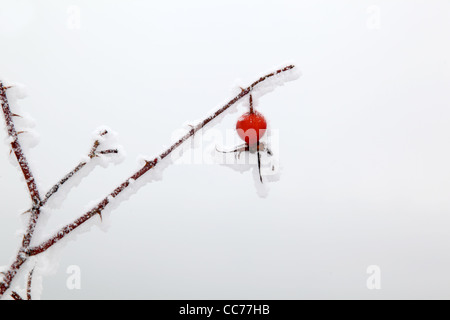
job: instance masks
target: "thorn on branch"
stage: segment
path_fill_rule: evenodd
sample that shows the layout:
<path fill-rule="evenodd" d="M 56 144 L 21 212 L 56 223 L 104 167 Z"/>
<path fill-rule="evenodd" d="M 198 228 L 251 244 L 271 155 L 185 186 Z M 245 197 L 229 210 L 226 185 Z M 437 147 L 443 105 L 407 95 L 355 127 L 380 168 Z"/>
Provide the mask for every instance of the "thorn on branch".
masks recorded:
<path fill-rule="evenodd" d="M 29 166 L 27 158 L 17 137 L 26 131 L 17 132 L 8 100 L 6 92 L 10 87 L 4 87 L 2 82 L 0 80 L 0 99 L 1 109 L 6 126 L 8 136 L 12 139 L 11 147 L 21 170 L 27 186 L 30 197 L 34 205 L 40 203 L 40 193 L 32 172 Z M 22 243 L 15 261 L 11 266 L 4 278 L 0 284 L 0 299 L 9 288 L 17 272 L 27 259 L 26 251 L 30 245 L 40 213 L 40 210 L 34 206 L 30 216 L 27 228 L 27 230 L 23 236 Z M 16 300 L 24 300 L 14 291 L 11 296 Z"/>
<path fill-rule="evenodd" d="M 44 252 L 51 247 L 67 236 L 97 214 L 102 218 L 102 211 L 110 202 L 110 197 L 115 198 L 131 185 L 130 180 L 136 181 L 142 177 L 162 160 L 169 156 L 174 150 L 178 148 L 188 139 L 194 136 L 200 130 L 213 120 L 230 108 L 230 107 L 250 93 L 257 85 L 274 76 L 294 68 L 294 65 L 290 65 L 262 77 L 257 80 L 245 89 L 241 88 L 242 92 L 234 97 L 229 102 L 201 121 L 195 127 L 174 143 L 153 160 L 145 160 L 145 164 L 105 198 L 99 202 L 95 208 L 90 210 L 63 227 L 52 236 L 46 240 L 35 246 L 30 246 L 29 242 L 22 246 L 22 250 L 26 253 L 26 257 L 22 258 L 19 254 L 9 272 L 7 273 L 11 275 L 8 280 L 0 284 L 0 298 L 10 286 L 12 280 L 25 261 L 27 257 L 35 256 Z M 88 156 L 92 158 L 104 151 L 96 152 L 101 142 L 96 140 Z M 29 188 L 32 195 L 39 198 L 37 191 L 33 193 L 35 186 L 34 180 L 30 181 L 34 183 L 29 183 Z M 0 81 L 0 96 L 3 100 L 4 110 L 9 111 L 4 101 L 6 96 L 2 91 L 2 86 Z M 83 162 L 76 168 L 81 169 L 87 162 Z M 100 133 L 100 137 L 106 135 L 108 132 L 106 130 Z M 22 159 L 21 154 L 17 155 L 20 164 Z M 28 166 L 22 169 L 28 173 Z M 31 217 L 36 219 L 39 212 L 36 212 L 35 217 Z M 35 221 L 32 221 L 32 227 L 35 227 Z M 7 120 L 7 125 L 12 122 Z M 29 232 L 31 238 L 33 234 Z M 42 207 L 42 200 L 40 204 Z"/>
<path fill-rule="evenodd" d="M 29 209 L 27 210 L 20 214 L 22 214 L 23 215 L 29 213 L 33 212 L 32 211 L 32 209 Z"/>

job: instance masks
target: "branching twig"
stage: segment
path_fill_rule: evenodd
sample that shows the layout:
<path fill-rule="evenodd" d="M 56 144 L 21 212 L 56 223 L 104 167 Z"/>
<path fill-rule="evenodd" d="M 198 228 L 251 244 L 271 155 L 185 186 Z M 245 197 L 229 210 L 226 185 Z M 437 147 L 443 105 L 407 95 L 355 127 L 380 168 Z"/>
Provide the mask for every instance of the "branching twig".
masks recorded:
<path fill-rule="evenodd" d="M 290 65 L 260 78 L 242 91 L 225 105 L 196 125 L 187 133 L 157 157 L 150 161 L 146 161 L 142 168 L 141 168 L 111 192 L 107 197 L 102 200 L 92 209 L 87 212 L 71 223 L 66 225 L 47 240 L 33 247 L 26 246 L 22 246 L 22 251 L 19 251 L 18 257 L 5 274 L 5 277 L 0 284 L 0 298 L 9 288 L 12 280 L 16 274 L 28 257 L 37 255 L 44 252 L 94 216 L 98 214 L 101 217 L 103 211 L 108 205 L 113 198 L 115 198 L 129 187 L 132 181 L 136 181 L 153 168 L 187 140 L 192 137 L 209 123 L 220 115 L 241 99 L 250 93 L 257 85 L 274 76 L 287 71 L 293 69 L 294 65 Z M 27 179 L 31 196 L 39 200 L 34 202 L 32 211 L 32 216 L 39 213 L 39 209 L 52 195 L 58 191 L 59 187 L 63 184 L 87 164 L 82 161 L 76 168 L 67 175 L 47 193 L 45 198 L 41 201 L 33 178 L 29 183 Z M 18 143 L 17 136 L 11 119 L 12 115 L 9 109 L 4 87 L 0 84 L 2 103 L 8 129 L 13 128 L 10 134 L 14 139 L 17 145 L 12 145 L 13 149 L 19 162 L 25 158 Z M 101 143 L 97 140 L 93 146 L 89 155 L 91 159 L 101 154 L 106 154 L 117 153 L 117 150 L 112 150 L 96 151 Z M 23 172 L 32 177 L 31 173 L 27 166 L 21 166 Z M 32 271 L 29 276 L 30 288 L 31 284 Z M 33 220 L 31 220 L 29 225 L 33 224 Z M 32 190 L 37 192 L 31 194 Z"/>
<path fill-rule="evenodd" d="M 74 230 L 94 216 L 101 213 L 110 202 L 110 197 L 115 198 L 126 189 L 130 186 L 130 180 L 138 180 L 146 173 L 157 165 L 157 163 L 165 158 L 169 155 L 183 143 L 206 125 L 225 111 L 246 95 L 250 93 L 253 88 L 260 83 L 271 77 L 294 68 L 293 64 L 262 77 L 256 81 L 231 100 L 224 106 L 195 126 L 186 134 L 156 158 L 151 161 L 146 161 L 144 166 L 119 186 L 92 209 L 71 223 L 61 229 L 52 237 L 41 244 L 34 247 L 30 248 L 27 254 L 33 256 L 41 253 L 45 251 Z"/>
<path fill-rule="evenodd" d="M 9 135 L 11 139 L 11 153 L 13 151 L 24 175 L 33 203 L 32 208 L 26 211 L 31 213 L 27 229 L 22 241 L 22 245 L 17 255 L 15 260 L 10 267 L 8 271 L 3 273 L 4 275 L 2 282 L 0 284 L 0 297 L 6 292 L 15 276 L 27 259 L 27 253 L 39 216 L 40 210 L 48 201 L 60 188 L 64 184 L 85 166 L 88 164 L 85 160 L 81 162 L 70 172 L 64 177 L 48 191 L 43 199 L 40 199 L 39 192 L 34 178 L 18 138 L 19 133 L 16 131 L 12 117 L 19 116 L 11 112 L 6 92 L 10 87 L 5 87 L 0 81 L 0 97 L 4 116 Z M 116 149 L 113 150 L 97 151 L 100 145 L 100 141 L 96 140 L 93 145 L 88 156 L 92 159 L 96 157 L 100 154 L 106 154 L 119 153 Z M 108 132 L 105 130 L 98 135 L 105 136 Z"/>
<path fill-rule="evenodd" d="M 41 207 L 45 205 L 52 196 L 57 193 L 61 186 L 65 184 L 68 181 L 77 173 L 84 167 L 89 163 L 86 161 L 81 161 L 75 168 L 66 175 L 48 191 L 43 199 L 41 200 L 40 205 Z M 104 155 L 105 154 L 117 154 L 118 150 L 117 149 L 98 151 L 97 150 L 101 144 L 99 140 L 96 140 L 93 145 L 88 155 L 89 158 L 92 159 L 96 157 L 100 154 Z M 104 136 L 109 133 L 105 130 L 98 135 Z"/>

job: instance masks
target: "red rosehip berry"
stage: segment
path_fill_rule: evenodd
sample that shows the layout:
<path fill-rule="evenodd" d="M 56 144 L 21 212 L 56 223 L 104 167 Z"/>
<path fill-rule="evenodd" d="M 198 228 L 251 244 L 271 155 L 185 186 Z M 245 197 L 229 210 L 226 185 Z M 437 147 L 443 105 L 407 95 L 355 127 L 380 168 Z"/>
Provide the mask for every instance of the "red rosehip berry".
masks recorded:
<path fill-rule="evenodd" d="M 264 135 L 267 128 L 267 124 L 265 119 L 263 115 L 256 111 L 252 111 L 242 115 L 238 120 L 236 125 L 236 129 L 240 138 L 245 141 L 246 144 L 250 146 L 255 146 L 263 135 Z"/>

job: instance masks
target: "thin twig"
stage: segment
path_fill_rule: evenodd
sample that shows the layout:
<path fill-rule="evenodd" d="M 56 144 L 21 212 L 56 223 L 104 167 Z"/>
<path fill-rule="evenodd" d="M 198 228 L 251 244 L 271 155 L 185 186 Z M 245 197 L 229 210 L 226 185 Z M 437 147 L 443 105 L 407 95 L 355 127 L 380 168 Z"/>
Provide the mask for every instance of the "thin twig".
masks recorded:
<path fill-rule="evenodd" d="M 95 157 L 96 156 L 96 152 L 98 148 L 100 145 L 100 141 L 98 140 L 96 140 L 93 145 L 89 154 L 89 156 L 91 159 Z M 106 129 L 99 134 L 100 136 L 104 136 L 109 133 L 108 132 Z"/>
<path fill-rule="evenodd" d="M 105 155 L 110 154 L 116 154 L 120 152 L 116 149 L 107 149 L 109 150 L 98 151 L 97 154 Z"/>
<path fill-rule="evenodd" d="M 81 161 L 74 169 L 67 174 L 47 192 L 45 196 L 41 201 L 40 204 L 41 207 L 45 205 L 52 196 L 57 193 L 61 186 L 65 184 L 68 181 L 77 173 L 84 167 L 89 163 L 86 161 Z M 116 154 L 119 152 L 117 149 L 98 151 L 97 150 L 100 145 L 101 144 L 99 140 L 96 140 L 91 148 L 90 153 L 89 151 L 88 157 L 92 159 L 96 157 L 100 154 L 104 155 L 105 154 Z M 108 133 L 106 130 L 98 135 L 103 136 Z"/>
<path fill-rule="evenodd" d="M 86 162 L 80 162 L 73 170 L 66 175 L 48 191 L 45 196 L 42 200 L 40 204 L 43 206 L 47 203 L 50 198 L 56 193 L 57 193 L 61 186 L 65 184 L 68 181 L 88 163 Z"/>
<path fill-rule="evenodd" d="M 201 129 L 245 96 L 250 93 L 255 86 L 269 78 L 286 71 L 293 69 L 294 65 L 290 65 L 282 69 L 280 69 L 261 78 L 256 81 L 231 100 L 224 106 L 195 126 L 187 133 L 156 158 L 151 161 L 146 161 L 145 165 L 129 178 L 120 185 L 112 192 L 92 209 L 69 224 L 60 229 L 55 235 L 38 245 L 30 248 L 27 254 L 31 256 L 38 255 L 54 245 L 77 228 L 96 215 L 101 213 L 107 206 L 110 202 L 110 197 L 115 198 L 121 193 L 129 187 L 131 180 L 138 180 L 146 173 L 157 165 L 160 160 L 162 160 L 168 156 L 184 142 L 194 135 Z"/>
<path fill-rule="evenodd" d="M 34 268 L 29 272 L 27 280 L 27 300 L 32 300 L 31 293 L 32 283 L 33 271 L 34 273 Z"/>
<path fill-rule="evenodd" d="M 15 300 L 25 300 L 16 292 L 14 290 L 11 294 L 11 297 Z"/>

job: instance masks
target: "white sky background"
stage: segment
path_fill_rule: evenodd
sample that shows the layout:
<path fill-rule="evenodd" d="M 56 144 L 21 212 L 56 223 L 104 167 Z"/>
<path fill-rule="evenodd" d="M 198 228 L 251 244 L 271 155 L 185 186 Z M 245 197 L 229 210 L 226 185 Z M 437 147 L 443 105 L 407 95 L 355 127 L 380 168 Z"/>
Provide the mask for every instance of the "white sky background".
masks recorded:
<path fill-rule="evenodd" d="M 82 214 L 92 200 L 101 198 L 138 168 L 138 155 L 155 155 L 170 142 L 171 133 L 188 120 L 199 119 L 232 96 L 231 89 L 238 77 L 245 84 L 286 61 L 294 60 L 304 76 L 259 99 L 259 107 L 280 135 L 281 181 L 271 184 L 268 198 L 258 198 L 251 172 L 241 174 L 221 165 L 174 165 L 165 170 L 163 181 L 147 185 L 104 220 L 109 227 L 106 233 L 96 226 L 61 248 L 55 273 L 44 278 L 42 299 L 117 298 L 174 299 L 429 298 L 448 298 L 450 294 L 450 65 L 450 3 L 446 1 L 163 1 L 0 1 L 0 77 L 26 85 L 29 97 L 20 104 L 35 120 L 41 143 L 28 154 L 43 193 L 78 162 L 89 149 L 92 130 L 104 124 L 118 132 L 128 156 L 121 165 L 95 169 L 69 196 L 61 209 L 47 213 L 46 233 Z M 19 215 L 29 200 L 18 170 L 10 164 L 7 145 L 3 144 L 0 160 L 0 264 L 9 264 L 21 239 L 14 232 L 22 227 Z M 368 290 L 366 268 L 372 264 L 381 267 L 381 290 Z M 72 264 L 81 267 L 81 290 L 68 290 L 66 269 Z M 240 112 L 228 115 L 216 128 L 224 131 L 233 127 Z M 73 22 L 73 9 L 79 10 L 81 20 Z M 7 138 L 3 129 L 0 138 Z"/>

